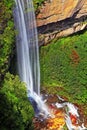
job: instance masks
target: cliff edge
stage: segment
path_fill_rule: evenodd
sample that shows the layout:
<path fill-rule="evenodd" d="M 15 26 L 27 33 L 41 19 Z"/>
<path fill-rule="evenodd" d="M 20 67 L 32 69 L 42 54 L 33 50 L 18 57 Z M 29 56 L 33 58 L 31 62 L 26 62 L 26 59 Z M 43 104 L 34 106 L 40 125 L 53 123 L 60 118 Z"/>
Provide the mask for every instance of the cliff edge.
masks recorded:
<path fill-rule="evenodd" d="M 37 16 L 37 24 L 39 36 L 40 41 L 44 41 L 42 42 L 40 43 L 42 44 L 46 43 L 55 38 L 60 37 L 67 36 L 74 33 L 82 30 L 86 28 L 87 28 L 87 1 L 85 0 L 49 0 L 45 1 L 41 7 Z"/>

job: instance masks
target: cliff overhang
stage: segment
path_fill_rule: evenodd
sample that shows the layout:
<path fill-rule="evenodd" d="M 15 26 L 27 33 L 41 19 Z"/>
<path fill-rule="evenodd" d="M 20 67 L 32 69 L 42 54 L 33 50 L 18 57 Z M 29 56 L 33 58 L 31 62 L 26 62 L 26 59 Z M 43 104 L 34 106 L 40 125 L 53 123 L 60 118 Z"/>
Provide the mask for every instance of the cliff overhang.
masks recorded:
<path fill-rule="evenodd" d="M 46 44 L 52 40 L 52 39 L 66 36 L 70 35 L 79 31 L 83 30 L 87 28 L 87 1 L 83 0 L 48 0 L 50 1 L 46 1 L 42 6 L 38 15 L 37 16 L 37 24 L 39 36 L 40 45 L 45 44 Z"/>

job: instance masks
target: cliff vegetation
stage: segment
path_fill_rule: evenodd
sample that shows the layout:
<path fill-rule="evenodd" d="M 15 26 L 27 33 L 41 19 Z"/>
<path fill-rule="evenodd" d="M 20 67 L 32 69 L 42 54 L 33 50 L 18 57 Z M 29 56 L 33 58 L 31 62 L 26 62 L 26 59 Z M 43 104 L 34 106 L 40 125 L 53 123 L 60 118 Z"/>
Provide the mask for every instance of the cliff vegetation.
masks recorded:
<path fill-rule="evenodd" d="M 52 41 L 49 45 L 41 47 L 40 52 L 41 73 L 41 83 L 42 89 L 48 92 L 48 93 L 52 93 L 57 94 L 68 99 L 68 101 L 75 103 L 87 105 L 87 62 L 86 58 L 87 52 L 87 31 L 84 31 L 84 32 L 80 34 L 80 33 L 67 37 L 60 39 L 56 39 Z M 87 109 L 83 112 L 87 114 Z"/>

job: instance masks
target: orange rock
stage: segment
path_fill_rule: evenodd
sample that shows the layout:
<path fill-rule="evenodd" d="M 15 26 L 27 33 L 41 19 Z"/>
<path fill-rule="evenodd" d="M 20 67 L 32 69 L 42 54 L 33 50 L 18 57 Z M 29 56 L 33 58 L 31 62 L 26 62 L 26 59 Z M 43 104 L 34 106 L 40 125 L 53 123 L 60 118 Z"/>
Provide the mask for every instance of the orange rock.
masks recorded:
<path fill-rule="evenodd" d="M 55 110 L 54 113 L 55 117 L 53 118 L 48 119 L 47 126 L 48 129 L 51 130 L 61 130 L 61 127 L 62 129 L 65 124 L 65 117 L 64 119 L 65 116 L 63 111 L 61 110 Z"/>
<path fill-rule="evenodd" d="M 67 18 L 72 17 L 74 14 L 75 13 L 78 11 L 79 11 L 77 14 L 76 18 L 77 16 L 77 18 L 80 17 L 85 14 L 87 15 L 87 0 L 53 0 L 49 2 L 45 2 L 45 6 L 44 4 L 40 10 L 40 12 L 37 16 L 37 24 L 38 26 L 47 25 L 49 23 L 54 23 L 58 21 L 63 20 Z"/>

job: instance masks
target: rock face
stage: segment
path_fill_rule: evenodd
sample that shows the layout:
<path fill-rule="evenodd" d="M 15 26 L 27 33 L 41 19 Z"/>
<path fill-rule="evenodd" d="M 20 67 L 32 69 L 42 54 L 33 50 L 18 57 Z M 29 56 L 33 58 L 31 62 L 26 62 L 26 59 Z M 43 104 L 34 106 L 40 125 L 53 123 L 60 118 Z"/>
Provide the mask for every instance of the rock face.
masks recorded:
<path fill-rule="evenodd" d="M 48 42 L 54 38 L 65 36 L 69 35 L 84 29 L 87 27 L 87 21 L 86 23 L 87 17 L 87 0 L 48 0 L 47 2 L 46 0 L 40 9 L 40 11 L 38 15 L 37 16 L 37 24 L 40 40 L 44 42 L 40 42 L 43 44 Z"/>

